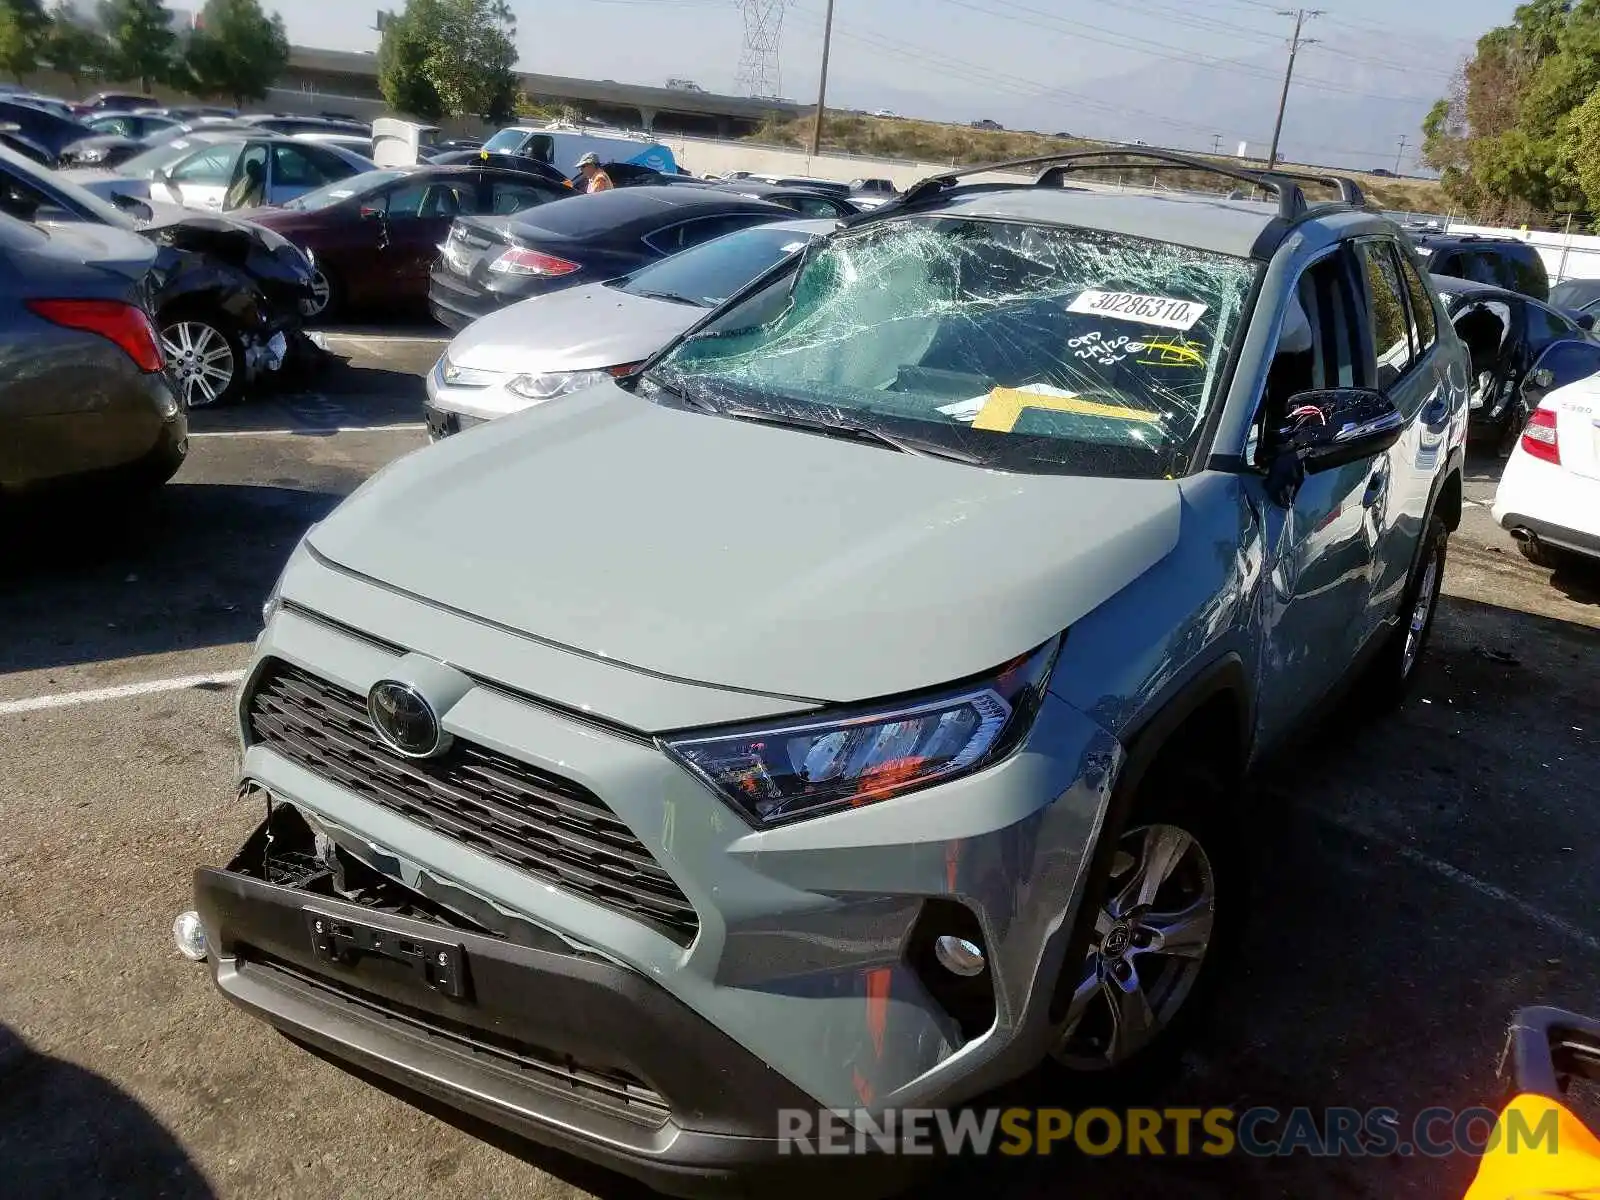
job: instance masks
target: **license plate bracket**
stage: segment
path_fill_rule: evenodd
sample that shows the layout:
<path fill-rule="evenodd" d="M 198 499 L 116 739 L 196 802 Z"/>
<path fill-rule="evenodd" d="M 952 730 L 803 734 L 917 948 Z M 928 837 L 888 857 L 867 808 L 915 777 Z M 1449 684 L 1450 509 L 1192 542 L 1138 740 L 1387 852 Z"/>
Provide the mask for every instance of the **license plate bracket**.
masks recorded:
<path fill-rule="evenodd" d="M 410 968 L 424 985 L 432 990 L 460 1001 L 467 996 L 465 957 L 462 945 L 379 928 L 342 916 L 336 916 L 306 908 L 303 914 L 317 959 L 348 967 L 355 965 L 364 957 L 380 958 L 400 963 Z"/>

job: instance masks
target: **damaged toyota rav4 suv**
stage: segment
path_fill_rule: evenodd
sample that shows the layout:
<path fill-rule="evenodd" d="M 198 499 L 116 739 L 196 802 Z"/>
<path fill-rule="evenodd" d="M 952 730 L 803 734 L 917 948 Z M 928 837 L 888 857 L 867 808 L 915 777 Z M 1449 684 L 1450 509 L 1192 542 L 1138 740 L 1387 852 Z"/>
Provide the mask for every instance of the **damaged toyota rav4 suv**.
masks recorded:
<path fill-rule="evenodd" d="M 793 1173 L 779 1111 L 951 1106 L 1036 1069 L 1109 1079 L 1168 1058 L 1193 1023 L 1243 917 L 1240 781 L 1263 754 L 1348 680 L 1397 698 L 1427 639 L 1460 500 L 1468 362 L 1400 231 L 1337 178 L 1338 201 L 1313 204 L 1291 177 L 1238 173 L 1276 202 L 1084 190 L 1067 179 L 1102 156 L 1039 159 L 1033 184 L 929 179 L 759 279 L 629 377 L 573 393 L 392 463 L 305 536 L 276 587 L 241 699 L 242 798 L 267 816 L 230 865 L 201 871 L 178 938 L 231 1000 L 302 1041 L 406 1092 L 681 1193 Z M 1156 170 L 1218 171 L 1181 155 L 1128 150 Z"/>

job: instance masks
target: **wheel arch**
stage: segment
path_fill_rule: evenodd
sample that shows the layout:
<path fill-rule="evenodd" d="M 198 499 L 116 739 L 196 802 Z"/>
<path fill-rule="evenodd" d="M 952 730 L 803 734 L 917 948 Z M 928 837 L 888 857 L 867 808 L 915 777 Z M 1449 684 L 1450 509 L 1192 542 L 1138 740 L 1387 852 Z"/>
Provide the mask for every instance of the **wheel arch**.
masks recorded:
<path fill-rule="evenodd" d="M 1126 752 L 1099 831 L 1092 847 L 1081 898 L 1063 963 L 1078 962 L 1086 953 L 1119 839 L 1134 813 L 1141 789 L 1154 772 L 1179 755 L 1200 754 L 1218 771 L 1222 786 L 1238 791 L 1250 763 L 1254 709 L 1249 673 L 1238 653 L 1229 653 L 1201 668 L 1160 704 L 1138 719 L 1120 739 Z M 1059 1020 L 1071 990 L 1064 972 L 1057 980 L 1050 1007 L 1051 1021 Z"/>

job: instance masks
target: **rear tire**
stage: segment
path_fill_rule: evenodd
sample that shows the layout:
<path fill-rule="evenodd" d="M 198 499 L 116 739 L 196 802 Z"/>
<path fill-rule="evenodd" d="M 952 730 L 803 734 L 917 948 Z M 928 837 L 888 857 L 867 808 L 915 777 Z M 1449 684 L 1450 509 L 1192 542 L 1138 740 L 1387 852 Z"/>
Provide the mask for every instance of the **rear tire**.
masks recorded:
<path fill-rule="evenodd" d="M 317 300 L 302 306 L 302 315 L 306 323 L 319 326 L 327 323 L 337 317 L 343 308 L 342 289 L 336 276 L 321 265 L 316 265 L 313 274 Z"/>
<path fill-rule="evenodd" d="M 1394 706 L 1404 699 L 1416 675 L 1416 670 L 1431 634 L 1446 565 L 1449 531 L 1440 516 L 1430 514 L 1419 551 L 1399 609 L 1400 623 L 1391 633 L 1369 668 L 1366 689 L 1374 702 L 1381 706 Z"/>
<path fill-rule="evenodd" d="M 161 335 L 173 384 L 186 409 L 223 406 L 239 399 L 245 388 L 246 368 L 243 344 L 233 323 L 213 312 L 187 308 L 161 314 Z"/>
<path fill-rule="evenodd" d="M 1045 1073 L 1053 1089 L 1104 1096 L 1114 1091 L 1136 1091 L 1156 1083 L 1174 1069 L 1180 1054 L 1199 1029 L 1245 924 L 1249 889 L 1242 835 L 1228 790 L 1214 772 L 1198 762 L 1179 760 L 1167 768 L 1158 763 L 1142 785 L 1112 861 L 1109 876 L 1087 893 L 1086 902 L 1095 904 L 1094 927 L 1085 957 L 1065 965 L 1056 993 L 1061 1013 Z"/>

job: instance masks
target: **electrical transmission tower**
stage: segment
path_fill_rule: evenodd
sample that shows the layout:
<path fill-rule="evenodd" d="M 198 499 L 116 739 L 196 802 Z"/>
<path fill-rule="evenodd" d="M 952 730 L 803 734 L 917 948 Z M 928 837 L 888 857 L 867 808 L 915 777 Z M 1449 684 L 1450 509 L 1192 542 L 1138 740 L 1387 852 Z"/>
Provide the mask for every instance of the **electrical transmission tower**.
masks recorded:
<path fill-rule="evenodd" d="M 744 39 L 736 79 L 737 90 L 752 97 L 775 98 L 781 93 L 781 77 L 779 54 L 784 12 L 790 0 L 738 0 L 743 15 Z"/>

